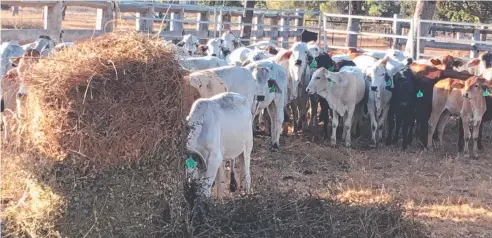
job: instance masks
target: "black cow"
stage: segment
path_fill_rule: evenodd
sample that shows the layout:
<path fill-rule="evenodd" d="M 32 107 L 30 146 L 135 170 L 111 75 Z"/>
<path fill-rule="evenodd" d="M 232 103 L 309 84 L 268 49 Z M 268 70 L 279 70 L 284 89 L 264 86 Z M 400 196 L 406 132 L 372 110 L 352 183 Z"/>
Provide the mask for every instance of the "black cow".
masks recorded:
<path fill-rule="evenodd" d="M 303 30 L 301 34 L 301 42 L 304 42 L 317 41 L 318 35 L 318 33 L 312 32 L 305 30 Z"/>
<path fill-rule="evenodd" d="M 402 145 L 402 149 L 406 149 L 411 142 L 412 138 L 412 133 L 415 120 L 415 109 L 417 97 L 417 92 L 414 85 L 414 75 L 410 69 L 407 67 L 394 74 L 393 78 L 394 88 L 388 88 L 392 93 L 392 97 L 390 103 L 390 108 L 388 114 L 388 130 L 386 144 L 389 145 L 397 141 L 400 133 L 400 129 L 402 129 L 402 134 L 403 138 Z M 392 134 L 394 128 L 395 130 L 394 137 Z"/>

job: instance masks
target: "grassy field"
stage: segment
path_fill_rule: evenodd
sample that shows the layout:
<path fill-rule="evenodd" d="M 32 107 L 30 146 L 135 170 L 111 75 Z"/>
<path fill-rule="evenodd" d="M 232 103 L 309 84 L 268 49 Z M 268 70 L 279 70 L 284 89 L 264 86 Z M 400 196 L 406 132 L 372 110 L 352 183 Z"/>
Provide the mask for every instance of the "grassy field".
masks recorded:
<path fill-rule="evenodd" d="M 452 119 L 446 130 L 444 147 L 433 152 L 423 151 L 416 141 L 404 152 L 397 145 L 375 149 L 369 149 L 369 127 L 366 120 L 362 136 L 353 140 L 353 148 L 331 147 L 321 137 L 321 127 L 307 134 L 282 136 L 280 152 L 272 152 L 268 150 L 269 137 L 255 136 L 251 167 L 254 194 L 261 194 L 271 189 L 300 198 L 308 197 L 333 201 L 361 211 L 371 211 L 366 207 L 385 206 L 390 203 L 398 203 L 403 207 L 405 219 L 424 225 L 419 228 L 432 237 L 492 237 L 492 158 L 490 154 L 490 141 L 485 142 L 486 149 L 475 159 L 465 159 L 457 153 L 457 125 Z M 15 217 L 15 223 L 9 223 L 10 228 L 22 227 L 33 232 L 30 236 L 36 236 L 35 230 L 43 230 L 51 236 L 57 235 L 55 231 L 79 237 L 96 237 L 102 234 L 102 227 L 111 226 L 112 218 L 105 214 L 117 214 L 122 217 L 142 213 L 137 200 L 132 207 L 119 207 L 119 203 L 112 204 L 113 199 L 124 197 L 132 188 L 143 193 L 132 196 L 145 200 L 147 191 L 135 189 L 142 178 L 152 172 L 154 168 L 143 170 L 132 168 L 133 174 L 114 173 L 110 175 L 89 175 L 80 171 L 72 171 L 69 166 L 50 172 L 51 176 L 41 177 L 53 164 L 40 160 L 35 163 L 27 155 L 13 156 L 3 153 L 1 167 L 2 219 Z M 10 20 L 9 12 L 2 11 L 2 28 L 42 28 L 40 10 L 26 8 L 21 10 L 21 15 Z M 69 29 L 79 28 L 92 29 L 95 22 L 95 12 L 79 10 L 75 17 L 68 12 L 62 27 Z M 363 47 L 385 48 L 388 42 L 380 40 L 363 40 Z M 101 181 L 111 192 L 88 186 L 89 181 Z M 235 195 L 217 203 L 222 204 L 242 199 Z M 344 36 L 334 38 L 334 45 L 343 44 Z M 133 29 L 135 22 L 127 22 L 122 28 Z M 111 230 L 114 237 L 121 233 L 116 230 Z M 328 211 L 306 210 L 312 213 Z M 448 51 L 439 50 L 432 53 L 443 53 Z M 92 202 L 97 209 L 89 209 Z M 128 225 L 140 226 L 129 221 Z M 460 55 L 468 52 L 453 52 Z"/>

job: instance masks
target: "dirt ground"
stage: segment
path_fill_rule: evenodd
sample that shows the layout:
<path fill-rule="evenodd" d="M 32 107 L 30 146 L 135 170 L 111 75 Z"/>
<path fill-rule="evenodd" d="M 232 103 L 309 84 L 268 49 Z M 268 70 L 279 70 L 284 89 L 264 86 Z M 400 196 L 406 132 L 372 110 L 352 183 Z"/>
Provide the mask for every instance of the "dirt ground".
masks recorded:
<path fill-rule="evenodd" d="M 274 181 L 280 191 L 332 199 L 358 205 L 377 204 L 392 200 L 400 201 L 405 209 L 405 217 L 424 223 L 432 237 L 492 237 L 492 160 L 489 140 L 484 143 L 486 149 L 480 153 L 480 157 L 475 159 L 466 159 L 457 154 L 457 124 L 451 121 L 446 129 L 444 146 L 433 152 L 423 151 L 416 141 L 404 152 L 396 145 L 374 149 L 368 148 L 369 140 L 368 125 L 363 125 L 365 129 L 361 137 L 353 140 L 353 148 L 346 148 L 340 145 L 334 148 L 321 138 L 321 128 L 316 128 L 313 132 L 302 135 L 281 136 L 281 148 L 279 152 L 270 152 L 268 144 L 269 138 L 265 136 L 255 136 L 251 167 L 254 193 L 265 188 L 264 183 Z M 68 16 L 63 26 L 69 28 L 82 28 L 91 29 L 95 22 L 95 13 L 81 11 L 80 18 Z M 2 204 L 6 201 L 23 201 L 26 187 L 20 183 L 21 187 L 8 187 L 2 184 Z M 31 22 L 33 26 L 41 27 L 39 11 L 29 11 L 22 9 L 21 14 L 22 21 Z M 28 181 L 35 181 L 25 170 L 16 174 L 2 174 L 3 179 L 15 179 L 23 175 Z M 363 41 L 364 47 L 385 47 L 386 41 Z M 8 12 L 2 11 L 2 28 L 17 20 L 7 19 Z M 94 226 L 84 227 L 80 226 L 80 235 L 89 234 Z M 57 195 L 51 192 L 41 193 L 55 201 L 60 199 Z M 3 171 L 16 170 L 14 165 L 2 163 Z M 443 54 L 449 51 L 437 50 L 431 53 Z M 127 28 L 132 29 L 135 23 L 129 22 Z M 83 217 L 90 217 L 90 214 L 78 214 Z M 451 52 L 461 55 L 468 52 Z M 36 19 L 27 19 L 32 15 Z"/>

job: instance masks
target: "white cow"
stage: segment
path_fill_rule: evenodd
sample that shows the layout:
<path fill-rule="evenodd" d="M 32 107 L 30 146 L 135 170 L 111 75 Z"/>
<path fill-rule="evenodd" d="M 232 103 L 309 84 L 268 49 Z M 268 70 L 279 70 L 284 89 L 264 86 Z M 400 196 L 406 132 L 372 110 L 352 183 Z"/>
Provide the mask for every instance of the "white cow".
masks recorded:
<path fill-rule="evenodd" d="M 258 49 L 251 50 L 251 49 L 245 47 L 241 47 L 239 48 L 234 50 L 226 59 L 227 62 L 232 65 L 241 66 L 245 66 L 250 63 L 256 61 L 262 60 L 271 57 L 266 51 Z"/>
<path fill-rule="evenodd" d="M 479 57 L 471 60 L 466 64 L 467 69 L 471 72 L 473 72 L 477 75 L 481 75 L 485 73 L 486 69 L 491 68 L 492 68 L 492 52 L 484 52 L 479 55 Z"/>
<path fill-rule="evenodd" d="M 313 57 L 315 58 L 319 56 L 322 52 L 321 48 L 319 47 L 315 41 L 312 41 L 307 44 L 308 48 L 308 49 L 310 52 L 312 56 Z"/>
<path fill-rule="evenodd" d="M 47 57 L 49 56 L 52 49 L 54 49 L 54 44 L 50 37 L 42 35 L 32 43 L 23 45 L 22 48 L 26 51 L 29 49 L 33 49 L 37 50 L 40 54 L 41 57 Z"/>
<path fill-rule="evenodd" d="M 253 144 L 253 136 L 251 128 L 252 120 L 252 115 L 250 111 L 251 106 L 245 97 L 236 93 L 229 92 L 219 94 L 207 99 L 199 99 L 193 103 L 191 110 L 187 118 L 187 125 L 190 129 L 187 139 L 186 147 L 189 152 L 188 158 L 186 162 L 187 166 L 187 177 L 198 183 L 198 192 L 208 198 L 211 196 L 211 188 L 214 181 L 216 181 L 218 198 L 222 196 L 224 190 L 225 176 L 224 169 L 220 168 L 225 160 L 233 160 L 239 156 L 240 175 L 240 179 L 242 186 L 246 193 L 250 192 L 251 186 L 250 163 Z"/>
<path fill-rule="evenodd" d="M 288 99 L 293 116 L 294 124 L 294 132 L 297 132 L 302 125 L 303 122 L 307 122 L 306 115 L 307 117 L 307 108 L 308 96 L 305 90 L 310 80 L 309 75 L 307 75 L 308 63 L 308 59 L 313 59 L 306 43 L 300 42 L 295 42 L 289 50 L 279 52 L 277 56 L 277 62 L 285 68 L 288 73 L 289 82 L 288 87 Z M 301 88 L 301 90 L 297 89 Z"/>
<path fill-rule="evenodd" d="M 182 40 L 176 44 L 178 45 L 176 46 L 182 47 L 188 52 L 191 57 L 196 51 L 200 43 L 199 44 L 199 40 L 196 36 L 189 34 L 185 35 L 184 35 Z"/>
<path fill-rule="evenodd" d="M 258 108 L 259 118 L 262 122 L 264 108 L 266 108 L 270 117 L 271 135 L 272 149 L 276 151 L 279 147 L 279 140 L 282 130 L 282 125 L 284 121 L 284 111 L 287 104 L 287 84 L 288 82 L 286 70 L 272 59 L 271 58 L 254 62 L 244 67 L 252 72 L 254 78 L 258 81 L 262 72 L 262 68 L 268 69 L 269 74 L 268 87 L 268 92 L 265 97 L 265 101 L 259 102 Z M 267 88 L 263 88 L 264 91 Z"/>
<path fill-rule="evenodd" d="M 236 66 L 224 66 L 217 68 L 209 69 L 207 70 L 214 73 L 219 76 L 226 86 L 229 92 L 235 92 L 240 94 L 246 97 L 251 106 L 251 112 L 253 116 L 256 112 L 259 104 L 258 100 L 258 96 L 265 96 L 265 90 L 264 89 L 268 82 L 269 78 L 267 74 L 264 78 L 256 80 L 248 69 Z"/>
<path fill-rule="evenodd" d="M 230 30 L 226 30 L 221 37 L 222 41 L 221 50 L 224 58 L 234 50 L 238 47 L 234 46 L 237 44 L 239 44 L 240 41 L 232 34 Z"/>
<path fill-rule="evenodd" d="M 321 97 L 325 98 L 333 112 L 332 127 L 331 144 L 336 146 L 336 133 L 340 117 L 343 117 L 344 124 L 343 138 L 345 138 L 345 145 L 350 148 L 351 144 L 351 130 L 355 122 L 359 120 L 364 108 L 366 91 L 367 91 L 369 85 L 363 77 L 363 73 L 357 67 L 349 66 L 345 66 L 338 72 L 331 72 L 324 68 L 320 68 L 315 71 L 307 88 L 308 94 L 317 94 Z"/>
<path fill-rule="evenodd" d="M 23 49 L 18 43 L 19 42 L 12 41 L 10 42 L 5 42 L 1 44 L 0 49 L 0 79 L 12 68 L 12 64 L 9 58 L 20 57 L 24 54 L 24 50 Z M 1 87 L 1 82 L 0 84 L 0 89 Z"/>
<path fill-rule="evenodd" d="M 366 69 L 365 74 L 366 79 L 370 81 L 371 86 L 370 86 L 368 106 L 368 112 L 370 119 L 371 123 L 372 137 L 373 146 L 376 147 L 378 143 L 382 140 L 383 136 L 383 131 L 389 109 L 392 92 L 387 89 L 387 87 L 390 87 L 392 82 L 386 70 L 386 65 L 389 58 L 387 55 L 385 58 L 380 60 L 376 62 L 376 64 Z"/>
<path fill-rule="evenodd" d="M 214 56 L 206 56 L 204 57 L 188 57 L 180 60 L 180 63 L 183 68 L 189 70 L 202 70 L 220 67 L 228 65 L 226 61 Z"/>

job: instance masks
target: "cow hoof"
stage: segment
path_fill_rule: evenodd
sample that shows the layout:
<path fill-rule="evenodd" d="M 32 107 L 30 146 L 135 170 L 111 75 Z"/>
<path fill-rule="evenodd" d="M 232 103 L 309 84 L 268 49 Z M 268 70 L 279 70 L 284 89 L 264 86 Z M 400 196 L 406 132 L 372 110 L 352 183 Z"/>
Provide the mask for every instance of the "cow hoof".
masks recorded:
<path fill-rule="evenodd" d="M 279 148 L 278 144 L 276 143 L 274 143 L 271 148 L 270 150 L 273 152 L 278 152 Z"/>
<path fill-rule="evenodd" d="M 470 158 L 470 155 L 468 154 L 464 154 L 464 158 Z"/>
<path fill-rule="evenodd" d="M 373 149 L 376 148 L 377 148 L 377 144 L 370 144 L 370 146 L 369 147 Z"/>
<path fill-rule="evenodd" d="M 350 148 L 351 148 L 351 143 L 350 142 L 346 142 L 345 145 L 345 147 Z"/>
<path fill-rule="evenodd" d="M 332 140 L 330 141 L 330 145 L 334 147 L 335 145 L 336 147 L 336 141 Z"/>

